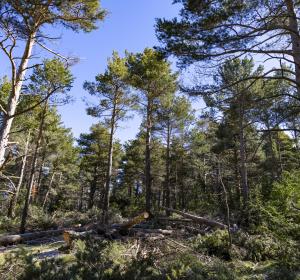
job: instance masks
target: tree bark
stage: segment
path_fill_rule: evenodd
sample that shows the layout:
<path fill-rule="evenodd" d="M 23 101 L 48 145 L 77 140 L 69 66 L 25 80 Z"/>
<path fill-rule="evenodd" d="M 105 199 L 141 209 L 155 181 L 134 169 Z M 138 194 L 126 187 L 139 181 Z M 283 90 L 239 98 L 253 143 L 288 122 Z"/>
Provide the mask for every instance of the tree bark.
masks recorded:
<path fill-rule="evenodd" d="M 42 208 L 45 209 L 45 205 L 46 205 L 49 194 L 51 190 L 55 174 L 55 172 L 53 172 L 53 173 L 50 180 L 49 186 L 46 193 L 43 201 Z"/>
<path fill-rule="evenodd" d="M 15 214 L 15 212 L 14 214 L 16 204 L 18 199 L 20 189 L 22 185 L 24 177 L 24 173 L 26 165 L 28 152 L 29 145 L 30 139 L 30 133 L 29 131 L 27 138 L 24 151 L 24 155 L 22 160 L 22 164 L 21 168 L 20 175 L 16 191 L 12 196 L 11 198 L 9 207 L 8 212 L 8 217 L 13 218 Z"/>
<path fill-rule="evenodd" d="M 0 238 L 0 245 L 2 245 L 6 246 L 12 244 L 20 243 L 26 241 L 32 240 L 49 236 L 54 236 L 61 235 L 64 231 L 64 229 L 55 229 L 57 230 L 52 230 L 36 232 L 21 234 L 12 235 L 2 236 Z"/>
<path fill-rule="evenodd" d="M 246 153 L 244 129 L 244 102 L 243 93 L 242 96 L 242 100 L 239 100 L 239 142 L 240 148 L 239 146 L 240 154 L 240 163 L 241 181 L 243 198 L 244 206 L 248 206 L 249 192 L 248 179 L 246 157 Z"/>
<path fill-rule="evenodd" d="M 112 172 L 113 154 L 113 147 L 114 137 L 115 127 L 116 111 L 117 101 L 115 97 L 112 113 L 112 115 L 110 127 L 110 134 L 109 147 L 108 154 L 107 171 L 106 176 L 105 191 L 104 195 L 103 212 L 103 221 L 106 225 L 108 221 L 108 214 L 110 195 L 110 188 Z"/>
<path fill-rule="evenodd" d="M 88 209 L 91 209 L 94 205 L 94 198 L 97 187 L 97 181 L 96 166 L 94 169 L 94 175 L 93 179 L 90 184 L 89 200 L 88 203 Z"/>
<path fill-rule="evenodd" d="M 170 187 L 170 159 L 171 161 L 170 154 L 170 146 L 171 130 L 170 121 L 168 121 L 167 128 L 167 138 L 166 157 L 166 169 L 165 188 L 165 206 L 168 208 L 170 208 L 171 204 L 170 193 L 171 192 Z M 170 214 L 170 213 L 167 209 L 166 214 L 168 217 Z"/>
<path fill-rule="evenodd" d="M 237 208 L 240 209 L 241 203 L 241 193 L 240 178 L 239 165 L 238 156 L 239 150 L 238 146 L 236 142 L 236 136 L 234 142 L 235 143 L 233 152 L 234 154 L 234 178 L 236 189 L 236 199 L 234 200 L 234 204 L 236 204 Z"/>
<path fill-rule="evenodd" d="M 145 161 L 145 181 L 146 201 L 146 211 L 150 213 L 151 211 L 151 199 L 152 195 L 151 186 L 151 138 L 152 122 L 151 109 L 151 105 L 148 100 L 146 122 L 146 140 Z"/>
<path fill-rule="evenodd" d="M 12 77 L 12 89 L 9 97 L 6 111 L 7 113 L 3 118 L 0 130 L 0 166 L 1 168 L 5 161 L 5 152 L 8 144 L 9 136 L 14 117 L 20 96 L 21 91 L 24 79 L 26 73 L 26 69 L 30 58 L 35 41 L 35 33 L 32 33 L 27 40 L 23 55 L 22 56 L 21 62 L 18 68 L 17 73 L 14 73 L 14 77 Z"/>
<path fill-rule="evenodd" d="M 40 191 L 42 179 L 43 168 L 45 160 L 46 154 L 46 147 L 43 147 L 43 152 L 41 157 L 40 164 L 38 171 L 37 183 L 36 185 L 37 189 L 37 193 L 40 194 Z"/>
<path fill-rule="evenodd" d="M 201 224 L 205 224 L 212 227 L 218 227 L 216 228 L 226 229 L 227 227 L 226 225 L 216 221 L 207 219 L 203 217 L 198 216 L 190 214 L 177 210 L 169 208 L 170 209 L 166 209 L 166 207 L 162 207 L 162 208 L 171 212 L 176 213 L 184 217 L 192 220 L 196 222 Z"/>
<path fill-rule="evenodd" d="M 284 0 L 287 10 L 288 14 L 288 18 L 290 34 L 292 46 L 292 54 L 295 66 L 295 77 L 298 95 L 299 97 L 300 95 L 300 36 L 299 32 L 297 16 L 295 10 L 295 4 L 293 0 Z"/>
<path fill-rule="evenodd" d="M 40 146 L 42 138 L 43 131 L 46 114 L 47 110 L 48 102 L 46 101 L 42 112 L 40 125 L 34 153 L 32 160 L 32 164 L 30 176 L 27 188 L 27 192 L 26 194 L 24 207 L 22 213 L 21 223 L 20 228 L 20 233 L 24 233 L 26 228 L 27 219 L 30 202 L 32 189 L 34 183 L 36 167 L 37 163 L 38 155 L 38 150 Z"/>
<path fill-rule="evenodd" d="M 221 184 L 224 196 L 224 201 L 226 212 L 226 219 L 228 235 L 228 244 L 230 248 L 232 245 L 232 238 L 230 230 L 230 211 L 228 201 L 227 191 L 225 186 L 223 182 L 221 170 L 221 165 L 219 160 L 218 163 L 218 168 L 220 183 Z"/>

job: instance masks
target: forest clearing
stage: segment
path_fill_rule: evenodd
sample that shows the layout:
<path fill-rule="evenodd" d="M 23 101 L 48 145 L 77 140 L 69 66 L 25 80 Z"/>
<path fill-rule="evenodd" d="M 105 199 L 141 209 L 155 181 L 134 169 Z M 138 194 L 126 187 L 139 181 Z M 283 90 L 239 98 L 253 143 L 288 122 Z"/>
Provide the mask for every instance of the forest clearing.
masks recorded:
<path fill-rule="evenodd" d="M 151 0 L 0 0 L 0 280 L 44 279 L 63 280 L 131 279 L 268 280 L 300 280 L 300 3 L 295 0 Z"/>

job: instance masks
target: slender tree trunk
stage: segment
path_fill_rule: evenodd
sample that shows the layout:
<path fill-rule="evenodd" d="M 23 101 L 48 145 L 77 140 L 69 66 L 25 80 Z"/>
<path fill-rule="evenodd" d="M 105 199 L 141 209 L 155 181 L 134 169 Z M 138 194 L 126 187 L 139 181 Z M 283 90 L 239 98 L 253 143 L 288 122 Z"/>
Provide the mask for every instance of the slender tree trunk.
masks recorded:
<path fill-rule="evenodd" d="M 240 148 L 239 146 L 240 152 L 240 163 L 241 181 L 243 198 L 244 206 L 245 207 L 248 205 L 249 195 L 248 177 L 247 170 L 246 148 L 244 130 L 244 100 L 239 100 L 239 140 Z"/>
<path fill-rule="evenodd" d="M 298 94 L 299 97 L 300 95 L 300 36 L 299 32 L 297 15 L 295 9 L 295 5 L 294 0 L 284 0 L 287 9 L 288 15 L 289 26 L 288 27 L 290 31 L 290 34 L 292 46 L 292 54 L 295 66 L 295 77 Z"/>
<path fill-rule="evenodd" d="M 170 145 L 171 131 L 170 122 L 168 122 L 167 127 L 167 138 L 166 157 L 166 169 L 165 188 L 165 205 L 168 209 L 169 208 L 171 207 L 171 203 L 170 192 L 171 192 L 170 187 L 170 159 L 171 161 L 170 154 Z M 170 215 L 170 213 L 167 209 L 166 211 L 166 215 Z"/>
<path fill-rule="evenodd" d="M 269 122 L 267 124 L 269 145 L 270 149 L 271 158 L 272 162 L 271 167 L 271 172 L 272 184 L 275 180 L 277 176 L 278 178 L 278 171 L 277 162 L 273 148 L 273 146 L 272 131 L 271 133 Z"/>
<path fill-rule="evenodd" d="M 29 207 L 32 189 L 34 182 L 35 178 L 35 174 L 38 156 L 38 151 L 41 144 L 42 137 L 45 119 L 47 110 L 48 103 L 46 100 L 42 113 L 41 118 L 36 145 L 34 153 L 32 160 L 32 164 L 31 171 L 27 188 L 27 194 L 26 192 L 25 202 L 22 214 L 21 221 L 20 229 L 20 233 L 24 233 L 26 229 L 26 226 Z"/>
<path fill-rule="evenodd" d="M 94 204 L 94 198 L 97 187 L 97 181 L 96 168 L 94 168 L 94 175 L 93 179 L 90 184 L 90 190 L 89 194 L 88 209 L 89 209 L 93 208 Z"/>
<path fill-rule="evenodd" d="M 279 133 L 277 131 L 276 136 L 276 142 L 278 154 L 279 163 L 280 171 L 280 176 L 283 173 L 284 169 L 282 160 L 282 156 L 281 145 L 279 137 Z"/>
<path fill-rule="evenodd" d="M 146 128 L 146 140 L 145 161 L 145 181 L 146 201 L 146 211 L 150 213 L 151 211 L 151 198 L 152 194 L 151 187 L 151 135 L 152 125 L 151 106 L 148 101 L 147 111 Z"/>
<path fill-rule="evenodd" d="M 26 142 L 24 152 L 24 156 L 23 156 L 21 169 L 18 183 L 15 194 L 13 194 L 11 198 L 9 207 L 8 212 L 8 217 L 13 218 L 15 214 L 15 212 L 14 214 L 16 204 L 18 200 L 19 192 L 23 182 L 24 174 L 25 169 L 27 160 L 28 151 L 30 139 L 30 131 L 29 131 Z"/>
<path fill-rule="evenodd" d="M 134 183 L 134 181 L 132 185 L 129 181 L 127 189 L 128 198 L 130 198 L 131 200 L 132 196 L 132 186 Z"/>
<path fill-rule="evenodd" d="M 157 200 L 157 206 L 160 207 L 161 205 L 161 190 L 158 191 Z"/>
<path fill-rule="evenodd" d="M 218 159 L 218 175 L 223 192 L 224 196 L 224 202 L 226 213 L 226 220 L 228 235 L 228 247 L 230 248 L 232 245 L 232 238 L 230 228 L 230 211 L 228 201 L 227 191 L 225 186 L 223 182 L 221 168 L 220 162 Z"/>
<path fill-rule="evenodd" d="M 113 148 L 114 136 L 116 121 L 116 111 L 117 101 L 115 97 L 112 113 L 110 132 L 109 148 L 108 152 L 108 156 L 107 169 L 106 176 L 105 191 L 104 195 L 103 212 L 103 222 L 106 224 L 108 221 L 108 214 L 110 195 L 110 189 L 112 173 L 113 155 Z"/>
<path fill-rule="evenodd" d="M 235 178 L 236 190 L 237 202 L 237 206 L 240 210 L 241 198 L 241 190 L 239 174 L 239 170 L 238 153 L 238 149 L 236 141 L 236 136 L 235 138 L 234 155 L 234 172 Z"/>
<path fill-rule="evenodd" d="M 22 57 L 20 65 L 19 65 L 17 73 L 13 73 L 12 82 L 13 83 L 11 92 L 9 97 L 6 112 L 8 113 L 4 117 L 0 129 L 0 166 L 1 168 L 5 161 L 5 152 L 8 144 L 9 136 L 14 117 L 12 116 L 15 114 L 19 99 L 24 79 L 26 73 L 26 69 L 30 58 L 35 41 L 35 32 L 29 36 L 29 37 L 26 43 L 25 49 Z"/>
<path fill-rule="evenodd" d="M 177 208 L 178 200 L 178 174 L 177 161 L 175 164 L 175 177 L 174 192 L 173 207 L 175 209 Z"/>
<path fill-rule="evenodd" d="M 80 213 L 83 209 L 83 201 L 84 191 L 84 187 L 82 183 L 81 185 L 80 196 L 79 200 L 78 211 L 80 211 Z"/>
<path fill-rule="evenodd" d="M 46 153 L 46 148 L 44 148 L 44 150 L 42 154 L 42 159 L 41 157 L 40 165 L 38 171 L 38 175 L 36 187 L 37 189 L 37 194 L 41 193 L 40 192 L 42 177 L 43 170 L 43 166 L 45 161 Z"/>
<path fill-rule="evenodd" d="M 43 201 L 42 208 L 45 209 L 45 208 L 49 194 L 51 190 L 55 174 L 55 172 L 52 173 L 54 174 L 52 174 L 48 188 Z"/>

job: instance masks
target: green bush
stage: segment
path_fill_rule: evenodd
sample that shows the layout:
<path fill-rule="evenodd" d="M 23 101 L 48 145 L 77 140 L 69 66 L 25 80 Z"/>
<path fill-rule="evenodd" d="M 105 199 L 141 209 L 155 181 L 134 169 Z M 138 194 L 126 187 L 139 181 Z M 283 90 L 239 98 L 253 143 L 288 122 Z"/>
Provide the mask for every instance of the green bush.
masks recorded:
<path fill-rule="evenodd" d="M 230 257 L 229 247 L 228 232 L 225 230 L 217 230 L 213 232 L 205 235 L 206 236 L 199 236 L 194 240 L 193 245 L 196 251 L 206 254 L 220 257 L 224 259 L 229 259 Z"/>
<path fill-rule="evenodd" d="M 28 227 L 31 227 L 39 229 L 44 230 L 55 228 L 59 227 L 58 226 L 57 222 L 53 216 L 44 212 L 42 208 L 32 205 L 29 209 L 29 214 Z"/>
<path fill-rule="evenodd" d="M 238 279 L 236 274 L 232 266 L 221 261 L 216 259 L 212 259 L 208 262 L 205 263 L 201 261 L 195 256 L 186 254 L 182 254 L 174 261 L 167 264 L 167 267 L 165 268 L 164 277 L 166 277 L 162 279 L 175 280 L 231 280 Z"/>

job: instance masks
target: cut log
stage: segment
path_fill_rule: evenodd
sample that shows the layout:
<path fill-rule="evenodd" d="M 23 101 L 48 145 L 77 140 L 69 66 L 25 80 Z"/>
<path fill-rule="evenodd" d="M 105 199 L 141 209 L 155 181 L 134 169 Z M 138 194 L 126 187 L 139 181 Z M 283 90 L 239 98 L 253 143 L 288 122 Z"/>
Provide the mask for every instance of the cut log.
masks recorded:
<path fill-rule="evenodd" d="M 73 241 L 79 239 L 83 239 L 89 235 L 94 233 L 94 231 L 93 231 L 77 232 L 73 230 L 65 230 L 63 233 L 63 238 L 66 243 L 67 246 L 70 247 L 71 247 Z"/>
<path fill-rule="evenodd" d="M 120 227 L 122 230 L 127 230 L 134 226 L 135 225 L 136 225 L 144 221 L 149 218 L 149 214 L 148 212 L 144 212 L 142 213 L 128 221 L 128 222 L 121 224 Z"/>
<path fill-rule="evenodd" d="M 218 228 L 223 229 L 227 229 L 227 227 L 226 225 L 216 221 L 207 219 L 203 217 L 198 216 L 190 214 L 174 209 L 170 208 L 162 207 L 162 209 L 167 210 L 174 213 L 178 214 L 184 217 L 192 220 L 200 224 L 205 224 L 209 226 Z"/>
<path fill-rule="evenodd" d="M 181 219 L 177 218 L 176 220 L 176 218 L 162 217 L 157 217 L 156 220 L 158 220 L 160 222 L 164 222 L 169 223 L 167 222 L 174 223 L 172 222 L 177 223 L 188 223 L 192 222 L 192 219 Z"/>
<path fill-rule="evenodd" d="M 51 230 L 45 231 L 35 232 L 20 234 L 12 235 L 0 236 L 0 245 L 5 246 L 12 244 L 22 243 L 23 242 L 27 241 L 44 237 L 61 235 L 64 231 L 64 229 L 57 229 L 55 230 Z"/>
<path fill-rule="evenodd" d="M 136 233 L 138 232 L 141 233 L 158 234 L 170 235 L 174 233 L 174 231 L 173 230 L 159 229 L 137 229 L 133 228 L 132 227 L 131 232 Z"/>

